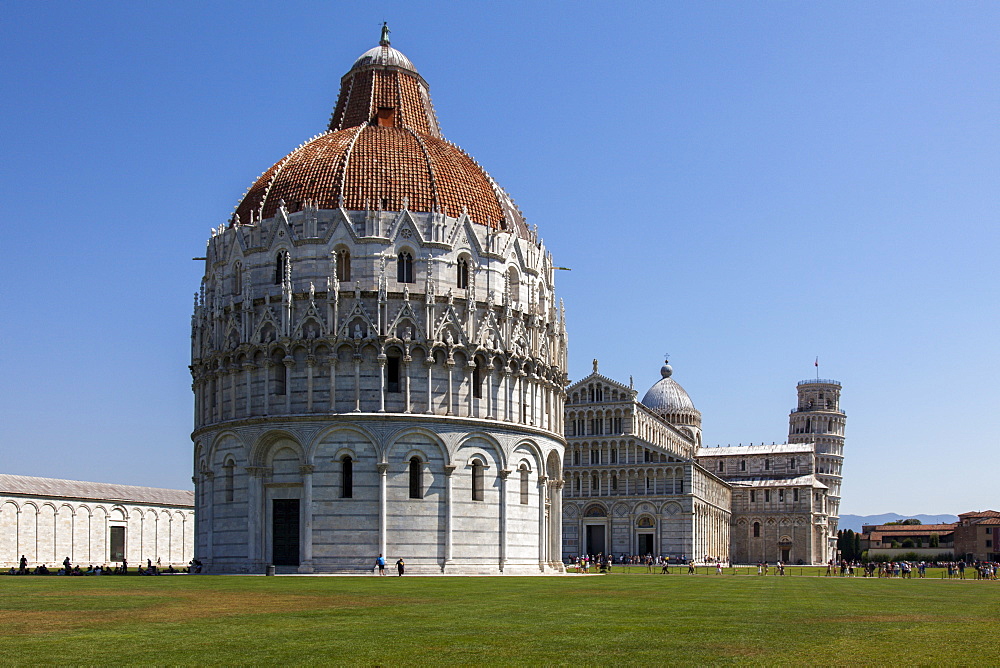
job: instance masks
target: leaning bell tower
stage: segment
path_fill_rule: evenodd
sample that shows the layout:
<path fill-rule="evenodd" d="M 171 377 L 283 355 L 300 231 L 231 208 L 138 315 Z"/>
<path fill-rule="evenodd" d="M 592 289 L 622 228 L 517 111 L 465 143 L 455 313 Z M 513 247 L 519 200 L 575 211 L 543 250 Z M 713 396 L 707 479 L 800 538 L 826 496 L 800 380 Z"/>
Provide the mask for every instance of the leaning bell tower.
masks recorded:
<path fill-rule="evenodd" d="M 799 381 L 797 385 L 798 404 L 789 415 L 789 443 L 813 443 L 816 460 L 816 478 L 828 487 L 827 504 L 829 542 L 834 545 L 838 522 L 844 452 L 844 432 L 846 416 L 840 405 L 841 382 L 835 380 L 817 378 Z"/>

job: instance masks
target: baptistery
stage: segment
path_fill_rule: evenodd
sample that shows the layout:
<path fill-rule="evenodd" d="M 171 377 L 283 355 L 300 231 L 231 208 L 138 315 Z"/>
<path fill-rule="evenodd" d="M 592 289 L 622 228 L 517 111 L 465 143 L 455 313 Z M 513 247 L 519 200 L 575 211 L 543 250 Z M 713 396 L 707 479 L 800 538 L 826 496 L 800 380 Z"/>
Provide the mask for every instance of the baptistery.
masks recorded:
<path fill-rule="evenodd" d="M 196 489 L 196 555 L 210 572 L 262 572 L 272 563 L 279 572 L 370 572 L 377 557 L 403 559 L 409 572 L 533 573 L 561 571 L 561 496 L 567 345 L 564 308 L 555 296 L 553 256 L 504 190 L 471 156 L 442 136 L 426 82 L 409 59 L 391 46 L 385 27 L 379 45 L 361 55 L 343 78 L 328 130 L 293 149 L 254 181 L 227 222 L 212 231 L 192 321 L 192 374 L 195 399 L 194 478 Z"/>

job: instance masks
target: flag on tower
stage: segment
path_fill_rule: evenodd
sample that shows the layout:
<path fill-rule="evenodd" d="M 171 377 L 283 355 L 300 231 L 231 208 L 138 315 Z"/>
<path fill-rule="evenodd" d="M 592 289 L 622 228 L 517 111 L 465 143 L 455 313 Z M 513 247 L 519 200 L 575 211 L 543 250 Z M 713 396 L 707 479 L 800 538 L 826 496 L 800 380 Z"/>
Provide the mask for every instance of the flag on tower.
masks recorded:
<path fill-rule="evenodd" d="M 818 356 L 817 356 L 814 363 L 814 366 L 818 368 Z"/>

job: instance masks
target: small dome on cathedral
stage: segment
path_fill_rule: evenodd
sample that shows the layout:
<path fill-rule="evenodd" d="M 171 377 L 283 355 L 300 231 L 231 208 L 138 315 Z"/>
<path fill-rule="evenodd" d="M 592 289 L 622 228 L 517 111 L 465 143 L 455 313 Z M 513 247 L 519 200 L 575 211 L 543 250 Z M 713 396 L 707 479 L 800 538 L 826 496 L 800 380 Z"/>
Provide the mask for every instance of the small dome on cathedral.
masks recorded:
<path fill-rule="evenodd" d="M 649 389 L 641 401 L 643 405 L 662 415 L 689 412 L 697 412 L 691 398 L 681 385 L 671 378 L 673 370 L 669 362 L 665 361 L 664 366 L 660 369 L 662 378 Z"/>

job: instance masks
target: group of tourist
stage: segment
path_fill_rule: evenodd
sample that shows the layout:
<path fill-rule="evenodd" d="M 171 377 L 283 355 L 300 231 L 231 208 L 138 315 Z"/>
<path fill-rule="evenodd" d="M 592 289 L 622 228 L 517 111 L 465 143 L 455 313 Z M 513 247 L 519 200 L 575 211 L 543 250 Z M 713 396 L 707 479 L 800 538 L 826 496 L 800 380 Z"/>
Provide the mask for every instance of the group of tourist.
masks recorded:
<path fill-rule="evenodd" d="M 827 563 L 826 576 L 832 576 L 838 568 L 840 577 L 853 577 L 860 571 L 863 577 L 894 578 L 911 579 L 915 570 L 918 578 L 926 578 L 927 567 L 936 567 L 945 569 L 947 578 L 966 579 L 966 570 L 972 570 L 976 579 L 996 579 L 998 563 L 986 561 L 967 563 L 963 560 L 946 562 L 906 561 L 866 562 L 842 560 L 838 563 L 831 560 Z"/>
<path fill-rule="evenodd" d="M 768 576 L 771 572 L 771 568 L 769 562 L 765 561 L 762 561 L 757 563 L 758 575 Z M 785 576 L 785 568 L 786 564 L 778 559 L 773 570 L 773 575 L 778 576 Z M 717 568 L 717 573 L 722 574 L 721 568 Z"/>
<path fill-rule="evenodd" d="M 129 575 L 127 560 L 123 559 L 119 564 L 112 567 L 106 564 L 94 566 L 90 565 L 84 570 L 79 564 L 73 565 L 68 555 L 64 560 L 61 567 L 53 574 L 60 575 L 80 576 L 103 575 Z M 169 563 L 166 569 L 162 568 L 160 560 L 154 565 L 149 558 L 145 567 L 140 563 L 135 573 L 139 575 L 151 575 L 189 573 L 200 573 L 202 569 L 202 564 L 197 558 L 190 561 L 188 567 L 178 570 Z M 54 572 L 45 564 L 41 564 L 32 569 L 28 567 L 27 558 L 22 554 L 17 568 L 11 567 L 8 572 L 9 575 L 50 575 Z"/>
<path fill-rule="evenodd" d="M 607 573 L 615 565 L 626 567 L 640 567 L 645 566 L 647 572 L 652 573 L 670 574 L 670 568 L 672 564 L 679 567 L 685 565 L 689 574 L 695 574 L 695 561 L 689 559 L 658 555 L 635 555 L 623 554 L 618 556 L 599 553 L 595 555 L 570 556 L 568 563 L 571 567 L 575 567 L 580 574 L 589 574 L 593 568 L 595 572 Z M 724 561 L 720 558 L 706 557 L 705 563 L 716 563 L 717 573 L 721 574 Z"/>

